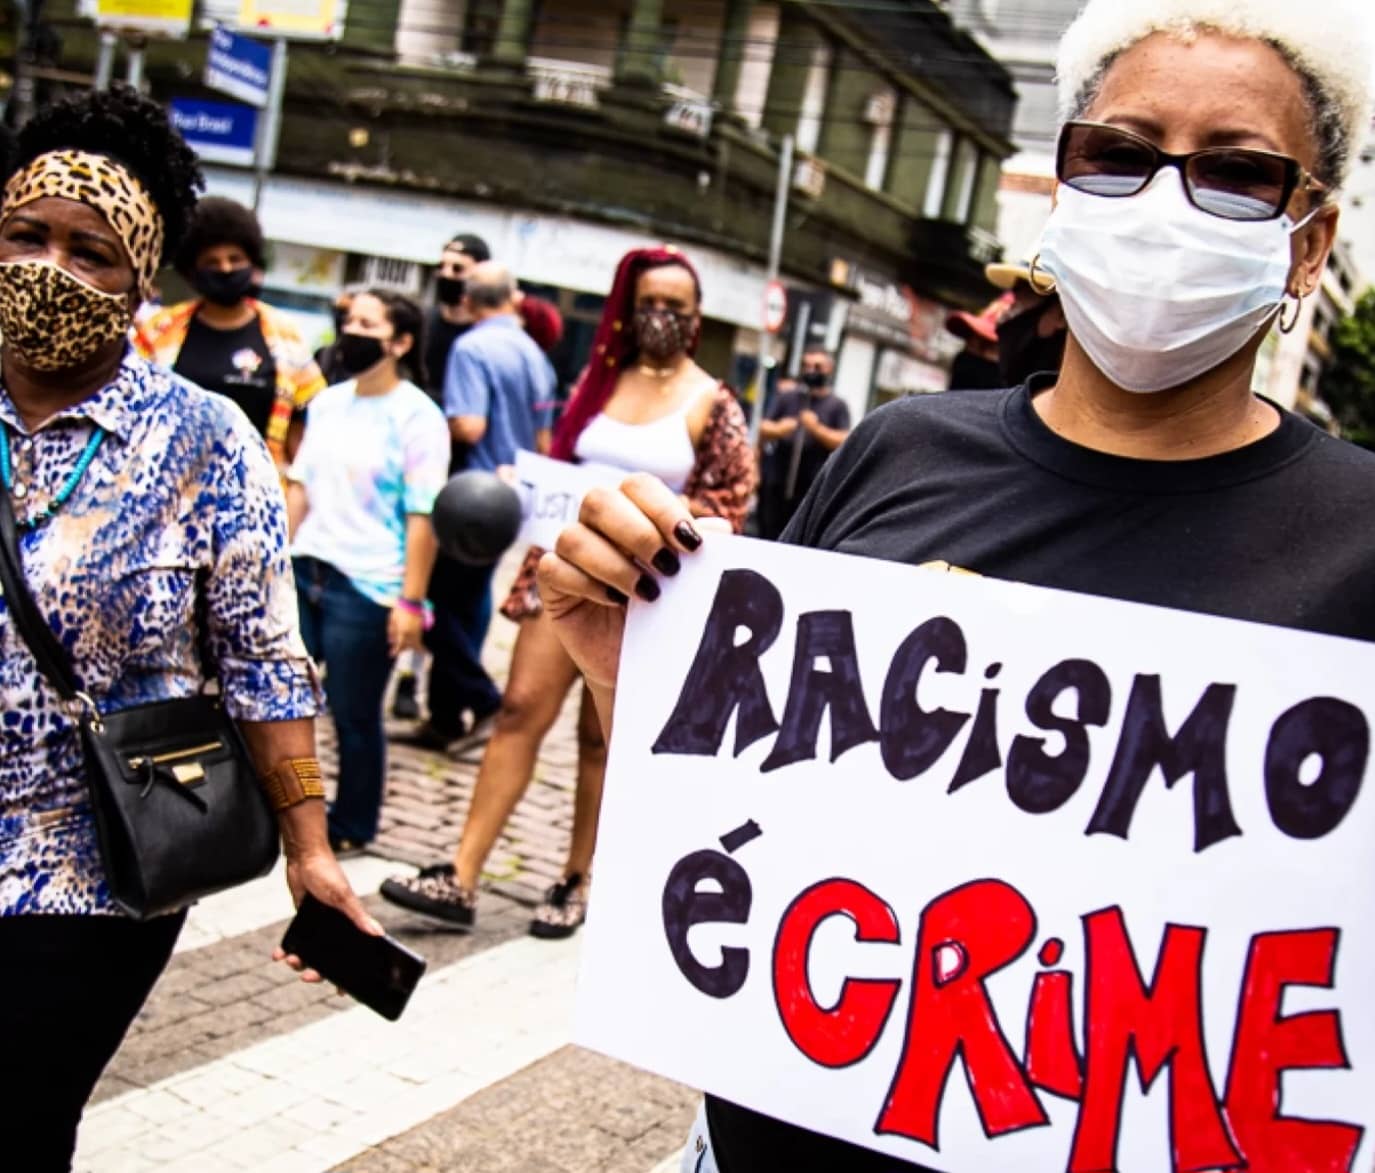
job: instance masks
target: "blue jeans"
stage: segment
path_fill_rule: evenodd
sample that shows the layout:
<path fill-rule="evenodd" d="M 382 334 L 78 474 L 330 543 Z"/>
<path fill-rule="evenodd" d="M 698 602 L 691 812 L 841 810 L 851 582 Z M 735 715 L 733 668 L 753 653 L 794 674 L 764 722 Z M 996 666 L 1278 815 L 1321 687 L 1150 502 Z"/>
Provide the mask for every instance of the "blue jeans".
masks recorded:
<path fill-rule="evenodd" d="M 376 837 L 385 778 L 385 739 L 382 710 L 383 697 L 393 664 L 386 639 L 389 610 L 365 597 L 332 565 L 310 557 L 293 558 L 298 594 L 301 631 L 309 654 L 326 669 L 324 684 L 338 743 L 339 777 L 336 797 L 328 815 L 330 837 L 367 843 Z"/>

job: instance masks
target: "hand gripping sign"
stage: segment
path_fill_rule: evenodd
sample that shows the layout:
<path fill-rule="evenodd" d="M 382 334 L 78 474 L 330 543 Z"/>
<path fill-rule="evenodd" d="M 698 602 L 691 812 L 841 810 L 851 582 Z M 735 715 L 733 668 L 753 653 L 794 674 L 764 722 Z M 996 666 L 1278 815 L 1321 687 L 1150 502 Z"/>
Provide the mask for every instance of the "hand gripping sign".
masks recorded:
<path fill-rule="evenodd" d="M 1367 783 L 1375 646 L 1229 620 L 741 540 L 714 539 L 652 607 L 632 606 L 622 663 L 579 1008 L 581 1042 L 773 1116 L 949 1173 L 1165 1173 L 1244 1169 L 1254 1173 L 1329 1173 L 1370 1168 L 1375 1104 L 1375 797 Z"/>

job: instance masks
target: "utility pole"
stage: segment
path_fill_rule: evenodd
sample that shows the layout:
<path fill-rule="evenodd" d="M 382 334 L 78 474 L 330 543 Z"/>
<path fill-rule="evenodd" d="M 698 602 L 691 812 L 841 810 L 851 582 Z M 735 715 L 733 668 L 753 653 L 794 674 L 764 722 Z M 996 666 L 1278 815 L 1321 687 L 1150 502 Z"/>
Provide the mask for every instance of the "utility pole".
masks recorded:
<path fill-rule="evenodd" d="M 99 92 L 109 88 L 113 76 L 118 38 L 112 30 L 102 29 L 99 34 L 99 48 L 94 78 L 93 88 Z"/>
<path fill-rule="evenodd" d="M 778 279 L 792 176 L 794 153 L 794 139 L 791 133 L 783 137 L 780 147 L 778 173 L 768 258 L 767 280 L 770 284 Z M 754 399 L 751 405 L 750 432 L 751 444 L 757 444 L 762 421 L 769 353 L 772 336 L 761 321 L 758 342 L 759 361 Z"/>
<path fill-rule="evenodd" d="M 288 65 L 288 41 L 280 36 L 273 40 L 273 51 L 267 103 L 259 120 L 252 208 L 256 214 L 259 210 L 267 178 L 276 161 L 282 120 L 282 112 Z"/>
<path fill-rule="evenodd" d="M 126 77 L 127 84 L 136 91 L 140 91 L 143 85 L 145 66 L 146 38 L 138 34 L 133 34 L 127 41 L 128 51 Z"/>

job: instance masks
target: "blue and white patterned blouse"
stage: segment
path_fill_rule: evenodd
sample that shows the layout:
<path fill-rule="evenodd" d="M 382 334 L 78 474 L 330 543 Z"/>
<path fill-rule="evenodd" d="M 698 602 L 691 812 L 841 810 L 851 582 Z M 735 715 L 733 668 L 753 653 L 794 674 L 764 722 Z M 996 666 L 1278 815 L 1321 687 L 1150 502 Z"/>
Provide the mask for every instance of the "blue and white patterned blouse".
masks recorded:
<path fill-rule="evenodd" d="M 26 578 L 43 612 L 70 653 L 84 688 L 107 711 L 196 693 L 203 686 L 196 601 L 198 577 L 204 594 L 205 641 L 215 662 L 229 713 L 239 720 L 272 721 L 315 716 L 319 687 L 299 635 L 281 485 L 263 442 L 238 408 L 129 352 L 112 384 L 29 433 L 1 386 L 0 415 L 11 437 L 17 512 L 21 520 L 52 499 L 75 466 L 96 425 L 109 433 L 73 495 L 53 519 L 20 537 Z M 82 753 L 76 728 L 18 634 L 0 597 L 0 914 L 112 913 L 85 794 Z"/>

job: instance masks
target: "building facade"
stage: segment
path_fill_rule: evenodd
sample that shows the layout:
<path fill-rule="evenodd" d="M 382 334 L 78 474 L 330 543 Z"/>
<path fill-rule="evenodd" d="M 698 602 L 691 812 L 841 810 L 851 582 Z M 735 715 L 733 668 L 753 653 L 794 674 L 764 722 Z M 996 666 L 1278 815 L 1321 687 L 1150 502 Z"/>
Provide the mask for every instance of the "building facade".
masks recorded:
<path fill-rule="evenodd" d="M 738 385 L 749 381 L 757 359 L 767 253 L 783 135 L 796 141 L 782 259 L 791 305 L 786 327 L 770 349 L 784 359 L 805 340 L 824 340 L 840 354 L 840 388 L 857 416 L 886 394 L 943 388 L 951 341 L 923 336 L 949 307 L 976 307 L 988 297 L 981 266 L 996 255 L 997 190 L 1002 162 L 1010 153 L 1015 94 L 1009 75 L 932 0 L 873 5 L 720 0 L 352 0 L 338 45 L 293 45 L 278 162 L 261 193 L 260 216 L 277 249 L 268 289 L 304 314 L 321 311 L 340 283 L 381 279 L 424 295 L 442 244 L 458 231 L 479 233 L 527 286 L 557 299 L 571 326 L 558 364 L 566 381 L 578 371 L 617 259 L 627 248 L 667 239 L 683 247 L 701 267 L 705 294 L 704 363 Z M 146 82 L 159 97 L 214 98 L 199 82 L 206 52 L 203 31 L 184 41 L 149 45 Z M 54 11 L 64 39 L 63 70 L 78 74 L 95 60 L 96 30 L 73 10 L 69 19 Z M 211 190 L 249 202 L 254 185 L 247 170 L 208 166 Z M 235 20 L 236 0 L 200 0 L 197 28 Z"/>

